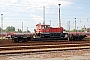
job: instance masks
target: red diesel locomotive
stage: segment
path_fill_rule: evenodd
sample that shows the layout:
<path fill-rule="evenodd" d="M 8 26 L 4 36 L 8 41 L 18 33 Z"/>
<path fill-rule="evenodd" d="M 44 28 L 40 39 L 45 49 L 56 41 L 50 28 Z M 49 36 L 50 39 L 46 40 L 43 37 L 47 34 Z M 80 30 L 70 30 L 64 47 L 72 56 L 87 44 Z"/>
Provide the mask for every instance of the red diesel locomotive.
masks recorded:
<path fill-rule="evenodd" d="M 54 28 L 49 25 L 43 24 L 37 24 L 36 27 L 37 27 L 35 31 L 36 35 L 36 37 L 39 36 L 37 37 L 44 38 L 58 38 L 56 37 L 61 38 L 63 38 L 61 37 L 66 38 L 66 35 L 69 33 L 63 33 L 64 30 L 63 27 L 60 27 Z"/>

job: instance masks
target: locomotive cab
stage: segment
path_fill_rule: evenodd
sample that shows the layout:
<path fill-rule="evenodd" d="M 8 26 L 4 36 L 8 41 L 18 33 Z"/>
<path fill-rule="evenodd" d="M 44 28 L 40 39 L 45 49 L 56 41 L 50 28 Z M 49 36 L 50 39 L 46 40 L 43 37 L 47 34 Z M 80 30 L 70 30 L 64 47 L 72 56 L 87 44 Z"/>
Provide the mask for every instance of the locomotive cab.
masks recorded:
<path fill-rule="evenodd" d="M 36 33 L 48 33 L 50 28 L 50 25 L 41 24 L 43 25 L 39 24 L 37 24 L 36 27 Z"/>

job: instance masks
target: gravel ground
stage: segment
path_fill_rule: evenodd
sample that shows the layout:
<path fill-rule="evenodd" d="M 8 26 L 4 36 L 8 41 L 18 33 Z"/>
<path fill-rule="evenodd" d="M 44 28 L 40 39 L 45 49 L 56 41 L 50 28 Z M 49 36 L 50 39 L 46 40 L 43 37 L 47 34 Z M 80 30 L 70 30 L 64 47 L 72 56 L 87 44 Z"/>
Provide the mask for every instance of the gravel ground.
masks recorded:
<path fill-rule="evenodd" d="M 82 50 L 73 50 L 59 51 L 45 52 L 31 53 L 15 54 L 12 54 L 0 55 L 0 60 L 90 60 L 90 49 L 84 49 Z"/>

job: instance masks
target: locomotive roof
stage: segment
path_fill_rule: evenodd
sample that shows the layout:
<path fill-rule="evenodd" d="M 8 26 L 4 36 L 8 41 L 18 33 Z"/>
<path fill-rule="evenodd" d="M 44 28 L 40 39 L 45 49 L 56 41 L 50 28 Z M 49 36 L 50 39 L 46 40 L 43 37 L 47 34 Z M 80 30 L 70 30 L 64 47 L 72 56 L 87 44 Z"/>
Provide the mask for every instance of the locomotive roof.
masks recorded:
<path fill-rule="evenodd" d="M 37 24 L 36 26 L 40 25 L 43 26 L 49 26 L 51 25 L 41 24 Z"/>

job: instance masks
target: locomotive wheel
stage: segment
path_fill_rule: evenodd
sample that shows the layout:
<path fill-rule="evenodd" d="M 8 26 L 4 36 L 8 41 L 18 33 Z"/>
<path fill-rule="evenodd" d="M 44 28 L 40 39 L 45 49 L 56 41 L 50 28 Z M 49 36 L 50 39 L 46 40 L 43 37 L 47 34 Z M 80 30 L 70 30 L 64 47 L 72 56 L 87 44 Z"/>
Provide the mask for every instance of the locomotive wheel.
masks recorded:
<path fill-rule="evenodd" d="M 23 39 L 22 42 L 27 42 L 27 39 Z"/>
<path fill-rule="evenodd" d="M 69 37 L 70 41 L 73 41 L 73 37 Z"/>
<path fill-rule="evenodd" d="M 83 40 L 82 39 L 82 37 L 79 37 L 79 41 Z"/>
<path fill-rule="evenodd" d="M 14 42 L 19 42 L 19 40 L 18 39 L 14 39 Z"/>

